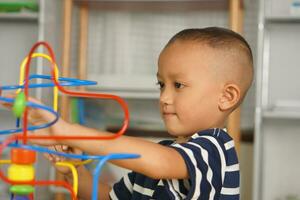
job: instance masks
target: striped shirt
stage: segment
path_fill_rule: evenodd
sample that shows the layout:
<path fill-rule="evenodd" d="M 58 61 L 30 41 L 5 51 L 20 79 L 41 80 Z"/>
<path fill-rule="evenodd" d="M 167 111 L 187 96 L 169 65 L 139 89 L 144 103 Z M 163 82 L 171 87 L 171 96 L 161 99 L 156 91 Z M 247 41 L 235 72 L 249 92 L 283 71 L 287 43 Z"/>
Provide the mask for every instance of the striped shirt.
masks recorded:
<path fill-rule="evenodd" d="M 240 179 L 238 158 L 234 147 L 234 143 L 231 137 L 224 130 L 217 128 L 214 129 L 210 129 L 196 133 L 185 143 L 175 143 L 175 141 L 167 140 L 160 142 L 160 144 L 173 148 L 178 151 L 183 158 L 187 167 L 189 175 L 189 179 L 181 179 L 155 180 L 138 173 L 132 172 L 126 175 L 117 183 L 113 187 L 110 193 L 110 198 L 114 200 L 118 199 L 123 200 L 144 200 L 157 199 L 161 200 L 176 199 L 190 199 L 194 200 L 198 199 L 203 200 L 239 200 L 239 184 Z"/>

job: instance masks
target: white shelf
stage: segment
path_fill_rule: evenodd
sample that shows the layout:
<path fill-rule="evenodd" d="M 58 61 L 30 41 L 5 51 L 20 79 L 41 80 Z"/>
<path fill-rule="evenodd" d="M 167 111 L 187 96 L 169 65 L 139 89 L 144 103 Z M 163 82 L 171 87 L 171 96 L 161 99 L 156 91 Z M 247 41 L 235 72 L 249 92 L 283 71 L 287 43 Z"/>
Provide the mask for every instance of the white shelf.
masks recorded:
<path fill-rule="evenodd" d="M 274 105 L 264 108 L 262 113 L 264 118 L 277 118 L 296 119 L 300 119 L 300 102 L 297 100 L 279 100 L 281 101 L 277 101 Z"/>
<path fill-rule="evenodd" d="M 97 75 L 89 74 L 88 77 L 89 80 L 97 81 L 98 84 L 94 86 L 90 86 L 86 87 L 87 90 L 100 92 L 112 94 L 120 96 L 126 98 L 140 98 L 155 99 L 159 98 L 159 90 L 156 84 L 156 80 L 155 76 L 139 75 Z"/>
<path fill-rule="evenodd" d="M 279 100 L 281 101 L 277 101 L 274 105 L 267 107 L 263 109 L 263 117 L 270 118 L 277 118 L 296 119 L 300 119 L 300 101 L 298 100 Z"/>
<path fill-rule="evenodd" d="M 282 16 L 269 16 L 264 19 L 268 22 L 283 22 L 281 23 L 286 22 L 300 22 L 300 15 L 298 16 L 291 16 L 286 15 Z"/>
<path fill-rule="evenodd" d="M 0 20 L 9 20 L 26 21 L 38 21 L 38 13 L 30 12 L 23 12 L 19 13 L 0 13 Z"/>
<path fill-rule="evenodd" d="M 165 0 L 109 0 L 111 1 L 103 0 L 75 0 L 75 3 L 87 5 L 94 9 L 119 9 L 142 10 L 149 10 L 153 9 L 158 10 L 186 10 L 209 9 L 228 9 L 228 1 L 224 0 L 187 0 L 189 1 L 183 0 L 171 0 L 173 1 Z"/>
<path fill-rule="evenodd" d="M 124 90 L 110 89 L 111 90 L 104 89 L 100 88 L 102 87 L 89 86 L 87 89 L 88 91 L 102 93 L 106 94 L 110 94 L 119 96 L 123 98 L 130 98 L 135 99 L 133 98 L 144 99 L 158 99 L 159 97 L 159 92 L 157 91 L 136 91 L 132 90 L 132 91 L 128 90 Z"/>
<path fill-rule="evenodd" d="M 300 119 L 300 111 L 286 110 L 267 110 L 263 111 L 263 117 L 266 118 L 283 119 Z"/>

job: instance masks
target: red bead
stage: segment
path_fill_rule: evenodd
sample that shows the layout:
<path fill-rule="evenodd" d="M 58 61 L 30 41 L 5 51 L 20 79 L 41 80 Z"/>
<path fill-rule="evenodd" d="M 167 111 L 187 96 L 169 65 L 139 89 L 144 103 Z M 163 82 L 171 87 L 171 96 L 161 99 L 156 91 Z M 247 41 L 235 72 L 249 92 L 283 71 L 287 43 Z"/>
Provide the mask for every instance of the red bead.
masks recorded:
<path fill-rule="evenodd" d="M 15 148 L 12 148 L 11 151 L 11 162 L 17 164 L 33 164 L 36 160 L 36 152 L 31 150 Z"/>

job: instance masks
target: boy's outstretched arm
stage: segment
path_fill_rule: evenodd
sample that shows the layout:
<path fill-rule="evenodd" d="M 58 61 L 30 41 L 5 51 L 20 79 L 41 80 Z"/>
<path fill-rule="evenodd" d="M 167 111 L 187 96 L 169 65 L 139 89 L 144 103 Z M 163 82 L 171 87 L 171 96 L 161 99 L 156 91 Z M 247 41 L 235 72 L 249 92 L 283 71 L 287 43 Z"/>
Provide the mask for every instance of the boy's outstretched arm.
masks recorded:
<path fill-rule="evenodd" d="M 62 144 L 79 149 L 87 153 L 97 155 L 106 155 L 112 153 L 130 153 L 141 154 L 140 158 L 135 159 L 119 160 L 113 161 L 114 164 L 145 175 L 155 179 L 179 179 L 188 178 L 188 171 L 184 160 L 180 154 L 175 149 L 134 137 L 126 136 L 122 136 L 112 140 L 70 140 L 66 141 L 36 140 L 31 140 L 32 143 L 49 146 L 58 144 Z M 36 130 L 30 134 L 41 135 L 55 135 L 59 136 L 64 135 L 110 135 L 114 133 L 100 131 L 75 124 L 71 124 L 61 119 L 59 119 L 57 123 L 50 127 L 45 129 Z M 28 119 L 31 124 L 35 125 L 39 125 L 53 120 L 54 116 L 46 111 L 32 108 L 33 109 L 29 109 Z M 38 104 L 40 102 L 32 98 L 28 99 Z"/>
<path fill-rule="evenodd" d="M 175 149 L 134 137 L 126 136 L 122 136 L 112 140 L 72 140 L 62 141 L 63 144 L 76 148 L 78 148 L 87 153 L 97 155 L 104 155 L 112 153 L 133 153 L 141 155 L 141 157 L 136 159 L 120 160 L 113 161 L 114 164 L 134 171 L 155 179 L 172 179 L 170 178 L 179 179 L 188 178 L 187 168 L 182 157 Z M 104 132 L 89 128 L 75 124 L 67 124 L 68 127 L 63 130 L 68 130 L 68 133 L 74 135 L 110 135 L 114 133 Z"/>

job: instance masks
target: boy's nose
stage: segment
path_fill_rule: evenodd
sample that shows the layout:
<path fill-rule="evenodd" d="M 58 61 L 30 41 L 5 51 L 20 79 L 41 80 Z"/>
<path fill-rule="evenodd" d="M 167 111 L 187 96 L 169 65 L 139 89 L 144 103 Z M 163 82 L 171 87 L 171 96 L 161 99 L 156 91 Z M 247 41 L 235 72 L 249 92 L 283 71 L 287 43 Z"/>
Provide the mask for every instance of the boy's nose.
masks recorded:
<path fill-rule="evenodd" d="M 164 105 L 168 105 L 172 104 L 172 96 L 170 91 L 165 89 L 164 91 L 161 91 L 160 98 L 160 103 Z"/>

